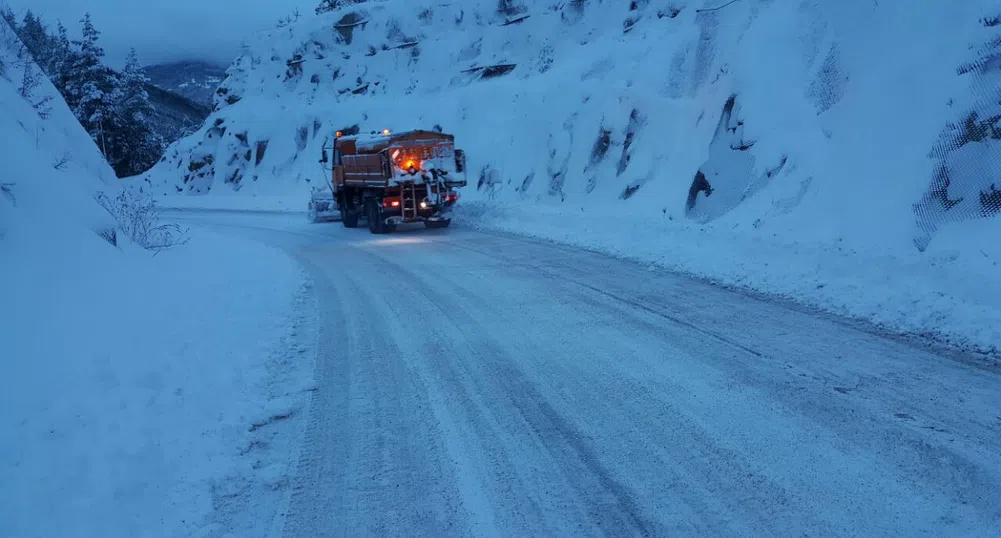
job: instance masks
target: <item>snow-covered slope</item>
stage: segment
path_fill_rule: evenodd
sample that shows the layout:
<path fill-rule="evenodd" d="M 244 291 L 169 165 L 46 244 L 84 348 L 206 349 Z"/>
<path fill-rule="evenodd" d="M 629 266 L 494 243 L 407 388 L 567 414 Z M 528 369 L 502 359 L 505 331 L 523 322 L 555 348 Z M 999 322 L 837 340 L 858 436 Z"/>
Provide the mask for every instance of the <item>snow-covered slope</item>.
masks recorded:
<path fill-rule="evenodd" d="M 0 258 L 0 537 L 100 536 L 191 536 L 207 525 L 223 525 L 240 516 L 240 503 L 253 493 L 263 503 L 280 501 L 288 447 L 296 432 L 277 423 L 255 432 L 250 427 L 280 413 L 290 414 L 302 400 L 295 392 L 310 374 L 308 360 L 288 361 L 295 302 L 303 274 L 284 254 L 251 242 L 194 232 L 189 244 L 154 255 L 130 242 L 130 221 L 119 222 L 94 199 L 98 191 L 119 192 L 113 172 L 52 85 L 42 78 L 30 92 L 24 91 L 25 69 L 38 72 L 5 22 L 0 25 Z M 253 520 L 267 517 L 268 507 L 257 504 Z M 254 443 L 262 434 L 278 445 Z"/>
<path fill-rule="evenodd" d="M 157 193 L 305 195 L 309 183 L 322 180 L 316 160 L 326 134 L 356 125 L 365 130 L 442 126 L 466 150 L 473 182 L 464 203 L 482 201 L 479 222 L 652 259 L 699 275 L 779 293 L 910 331 L 935 333 L 982 346 L 1001 344 L 1001 290 L 998 283 L 998 169 L 1001 165 L 999 65 L 1001 32 L 997 0 L 954 2 L 770 0 L 499 1 L 441 2 L 391 0 L 359 3 L 256 38 L 230 68 L 216 95 L 216 110 L 201 131 L 175 144 L 145 180 Z M 711 185 L 711 197 L 698 188 L 701 177 Z"/>
<path fill-rule="evenodd" d="M 93 198 L 98 190 L 109 188 L 107 183 L 115 178 L 114 173 L 53 86 L 43 76 L 34 62 L 17 52 L 21 44 L 5 22 L 0 22 L 0 63 L 4 66 L 0 78 L 0 131 L 3 141 L 0 151 L 4 157 L 0 180 L 6 196 L 0 196 L 0 250 L 5 260 L 27 256 L 72 254 L 72 249 L 111 251 L 111 246 L 97 234 L 115 228 L 115 221 Z M 36 83 L 25 85 L 25 70 Z M 3 263 L 4 270 L 13 270 L 17 264 Z"/>

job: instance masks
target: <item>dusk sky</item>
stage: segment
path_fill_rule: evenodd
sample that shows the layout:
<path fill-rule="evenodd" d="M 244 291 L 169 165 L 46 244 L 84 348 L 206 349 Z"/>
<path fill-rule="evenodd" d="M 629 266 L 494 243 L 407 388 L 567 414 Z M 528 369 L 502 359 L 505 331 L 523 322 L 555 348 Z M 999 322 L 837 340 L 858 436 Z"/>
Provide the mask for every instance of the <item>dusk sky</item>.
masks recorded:
<path fill-rule="evenodd" d="M 7 3 L 20 18 L 29 7 L 53 28 L 58 19 L 67 27 L 72 39 L 80 33 L 80 19 L 89 11 L 96 27 L 101 33 L 101 41 L 107 54 L 106 62 L 113 67 L 120 67 L 130 46 L 135 46 L 143 64 L 151 64 L 174 60 L 189 59 L 211 60 L 227 66 L 232 61 L 244 36 L 274 26 L 279 19 L 298 9 L 303 16 L 311 16 L 319 0 L 171 0 L 163 2 L 146 2 L 134 0 L 0 0 Z"/>

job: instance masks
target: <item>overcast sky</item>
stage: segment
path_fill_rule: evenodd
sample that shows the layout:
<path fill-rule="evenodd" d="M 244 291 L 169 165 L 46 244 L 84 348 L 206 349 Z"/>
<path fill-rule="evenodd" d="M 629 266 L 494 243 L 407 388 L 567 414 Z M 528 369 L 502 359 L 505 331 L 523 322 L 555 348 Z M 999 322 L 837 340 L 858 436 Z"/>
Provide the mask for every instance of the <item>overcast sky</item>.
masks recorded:
<path fill-rule="evenodd" d="M 57 18 L 68 28 L 72 39 L 79 35 L 79 20 L 89 11 L 96 27 L 101 33 L 101 40 L 107 56 L 106 63 L 119 69 L 130 46 L 136 47 L 142 63 L 146 65 L 174 60 L 189 59 L 211 60 L 227 65 L 233 60 L 243 37 L 256 31 L 271 27 L 281 18 L 288 15 L 298 7 L 302 16 L 311 16 L 318 0 L 13 0 L 0 0 L 0 4 L 7 3 L 20 17 L 28 8 L 39 15 L 54 29 Z"/>

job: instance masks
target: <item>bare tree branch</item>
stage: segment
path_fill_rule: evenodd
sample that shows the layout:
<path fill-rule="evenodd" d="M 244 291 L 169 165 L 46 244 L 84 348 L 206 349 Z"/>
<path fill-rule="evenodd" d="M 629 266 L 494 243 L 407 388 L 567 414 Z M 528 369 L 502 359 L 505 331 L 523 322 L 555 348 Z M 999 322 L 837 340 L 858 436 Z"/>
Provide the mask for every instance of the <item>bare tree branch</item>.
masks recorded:
<path fill-rule="evenodd" d="M 12 187 L 16 184 L 13 183 L 0 183 L 0 192 L 10 199 L 11 203 L 16 207 L 17 204 L 15 196 L 14 196 Z"/>
<path fill-rule="evenodd" d="M 65 152 L 62 156 L 53 163 L 53 168 L 60 171 L 72 160 L 72 156 L 69 152 Z"/>

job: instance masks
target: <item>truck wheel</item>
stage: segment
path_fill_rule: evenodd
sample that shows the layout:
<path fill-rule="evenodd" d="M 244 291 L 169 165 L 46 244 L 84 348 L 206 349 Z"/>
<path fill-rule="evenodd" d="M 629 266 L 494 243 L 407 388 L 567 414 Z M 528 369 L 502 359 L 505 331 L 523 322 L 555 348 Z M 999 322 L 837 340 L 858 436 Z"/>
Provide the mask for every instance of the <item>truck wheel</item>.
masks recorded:
<path fill-rule="evenodd" d="M 358 225 L 359 217 L 359 213 L 356 211 L 351 211 L 341 210 L 341 218 L 343 226 L 347 228 L 356 228 Z"/>
<path fill-rule="evenodd" d="M 374 234 L 381 234 L 389 232 L 388 227 L 383 221 L 383 216 L 381 207 L 375 200 L 371 200 L 366 204 L 367 212 L 367 219 L 370 232 Z"/>
<path fill-rule="evenodd" d="M 443 220 L 434 221 L 428 220 L 424 221 L 425 227 L 430 229 L 443 228 L 450 226 L 451 219 L 445 219 Z"/>

